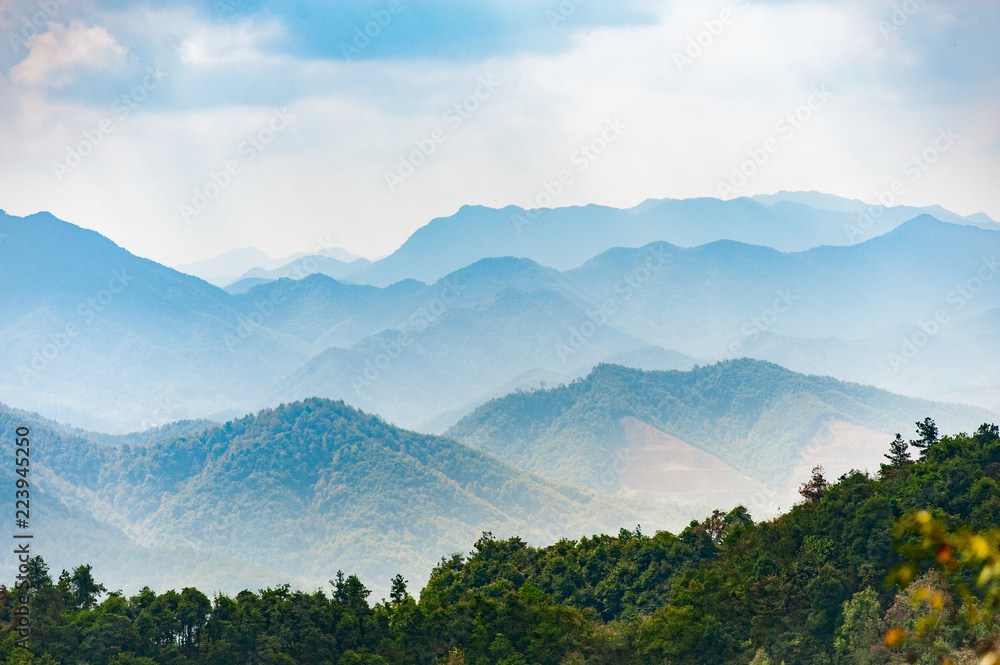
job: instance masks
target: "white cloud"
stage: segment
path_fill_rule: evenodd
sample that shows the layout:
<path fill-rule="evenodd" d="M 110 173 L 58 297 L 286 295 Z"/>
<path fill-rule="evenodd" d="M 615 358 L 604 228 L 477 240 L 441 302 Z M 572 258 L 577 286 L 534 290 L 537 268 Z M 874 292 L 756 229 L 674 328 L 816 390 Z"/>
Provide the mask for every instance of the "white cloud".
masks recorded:
<path fill-rule="evenodd" d="M 243 64 L 251 64 L 270 59 L 263 55 L 261 47 L 267 42 L 281 38 L 285 33 L 283 25 L 275 19 L 262 23 L 246 20 L 235 26 L 202 24 L 180 44 L 180 55 L 183 62 L 201 66 L 225 65 L 234 63 Z"/>
<path fill-rule="evenodd" d="M 11 69 L 11 79 L 15 82 L 59 88 L 71 82 L 75 71 L 81 69 L 100 71 L 119 66 L 125 62 L 126 50 L 102 26 L 86 27 L 82 21 L 74 20 L 67 26 L 54 22 L 49 23 L 47 32 L 32 36 L 27 42 L 30 52 L 24 60 Z"/>

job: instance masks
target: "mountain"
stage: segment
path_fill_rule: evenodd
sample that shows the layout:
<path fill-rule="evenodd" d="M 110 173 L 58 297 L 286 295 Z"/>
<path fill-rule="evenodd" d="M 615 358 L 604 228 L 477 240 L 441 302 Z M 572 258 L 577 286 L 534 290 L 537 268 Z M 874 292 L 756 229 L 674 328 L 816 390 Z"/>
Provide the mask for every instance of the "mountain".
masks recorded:
<path fill-rule="evenodd" d="M 228 289 L 248 280 L 269 281 L 286 277 L 298 280 L 310 274 L 321 274 L 343 281 L 360 281 L 365 284 L 365 280 L 360 278 L 373 264 L 365 258 L 351 256 L 342 250 L 336 256 L 318 255 L 304 255 L 271 268 L 256 266 L 230 279 L 225 285 Z"/>
<path fill-rule="evenodd" d="M 275 304 L 258 302 L 244 305 L 228 293 L 201 280 L 131 254 L 100 235 L 41 213 L 23 218 L 0 215 L 0 232 L 6 236 L 0 247 L 0 327 L 0 400 L 43 411 L 49 416 L 93 429 L 117 428 L 116 432 L 239 407 L 258 394 L 258 384 L 277 381 L 311 357 L 306 343 L 253 323 Z"/>
<path fill-rule="evenodd" d="M 851 199 L 815 191 L 796 191 L 792 192 L 783 190 L 771 195 L 761 194 L 748 197 L 752 200 L 767 206 L 772 206 L 786 202 L 804 205 L 816 209 L 843 212 L 856 212 L 870 206 L 860 199 Z"/>
<path fill-rule="evenodd" d="M 681 371 L 645 371 L 613 365 L 599 365 L 585 378 L 555 388 L 512 394 L 486 403 L 451 427 L 445 434 L 534 473 L 606 492 L 678 502 L 689 501 L 729 507 L 742 503 L 759 508 L 786 506 L 814 464 L 826 464 L 830 470 L 878 469 L 894 432 L 911 433 L 916 421 L 930 415 L 950 431 L 973 431 L 981 423 L 996 419 L 998 414 L 975 408 L 907 398 L 867 386 L 845 383 L 827 377 L 805 376 L 766 362 L 742 359 Z"/>
<path fill-rule="evenodd" d="M 33 551 L 42 554 L 55 572 L 77 566 L 82 558 L 94 563 L 94 570 L 114 584 L 111 588 L 137 589 L 147 585 L 163 588 L 177 588 L 195 583 L 211 589 L 221 589 L 235 593 L 250 585 L 306 582 L 295 574 L 281 574 L 264 566 L 178 543 L 152 545 L 137 539 L 127 524 L 114 519 L 112 510 L 95 509 L 93 499 L 99 485 L 101 468 L 114 450 L 95 443 L 69 428 L 27 412 L 9 408 L 0 403 L 0 433 L 6 441 L 14 441 L 16 429 L 29 427 L 30 470 L 28 477 L 30 496 L 30 532 Z M 19 563 L 12 547 L 0 554 L 0 567 L 6 571 L 16 570 Z M 13 488 L 18 477 L 6 468 L 0 471 L 0 483 Z M 13 516 L 15 498 L 12 493 L 3 499 L 3 507 Z M 144 432 L 128 437 L 132 443 L 147 440 Z M 61 469 L 61 473 L 53 473 L 53 468 Z"/>
<path fill-rule="evenodd" d="M 936 399 L 956 399 L 990 408 L 1000 402 L 995 376 L 1000 369 L 995 311 L 999 309 L 1000 233 L 919 216 L 876 238 L 852 246 L 826 246 L 793 253 L 726 240 L 687 248 L 662 242 L 610 249 L 565 272 L 514 256 L 482 259 L 429 284 L 410 279 L 384 287 L 344 283 L 322 275 L 267 281 L 236 294 L 130 254 L 97 234 L 41 214 L 27 218 L 0 217 L 0 284 L 0 399 L 88 429 L 120 433 L 182 419 L 225 420 L 248 411 L 313 396 L 341 399 L 407 427 L 427 426 L 438 432 L 503 388 L 532 388 L 532 381 L 565 381 L 585 374 L 598 362 L 615 362 L 653 369 L 687 369 L 695 362 L 747 356 L 772 361 L 795 370 L 877 385 L 887 390 Z"/>
<path fill-rule="evenodd" d="M 268 268 L 277 267 L 280 263 L 263 252 L 253 247 L 245 247 L 231 250 L 220 255 L 209 259 L 173 266 L 177 271 L 198 277 L 216 286 L 225 286 L 231 282 L 238 276 L 255 267 L 261 266 Z"/>
<path fill-rule="evenodd" d="M 130 542 L 121 555 L 111 557 L 112 566 L 100 565 L 101 573 L 117 585 L 137 588 L 129 572 L 139 565 L 141 548 L 157 553 L 175 548 L 205 553 L 248 568 L 247 584 L 265 570 L 272 579 L 297 579 L 303 584 L 320 584 L 333 577 L 338 568 L 362 572 L 384 593 L 395 572 L 418 580 L 443 552 L 466 549 L 484 531 L 507 534 L 521 533 L 540 543 L 637 522 L 656 528 L 678 528 L 695 513 L 690 509 L 621 500 L 541 479 L 453 441 L 394 428 L 382 420 L 336 402 L 314 399 L 281 406 L 194 433 L 149 443 L 132 441 L 113 448 L 51 427 L 29 414 L 0 407 L 0 436 L 10 441 L 17 426 L 29 426 L 32 432 L 32 475 L 35 485 L 87 516 L 81 524 L 101 523 L 94 537 L 113 531 L 112 545 L 128 533 Z M 64 533 L 53 531 L 47 537 L 60 543 L 51 552 L 63 552 L 75 544 L 81 551 L 100 552 L 102 548 L 79 526 Z M 184 579 L 171 569 L 171 581 Z"/>
<path fill-rule="evenodd" d="M 941 307 L 949 309 L 953 321 L 1000 305 L 1000 291 L 987 287 L 1000 268 L 991 257 L 1000 255 L 1000 232 L 943 223 L 926 215 L 907 222 L 891 232 L 857 245 L 845 247 L 820 247 L 793 254 L 724 240 L 688 249 L 657 242 L 638 249 L 622 248 L 612 249 L 565 273 L 565 279 L 594 304 L 612 301 L 617 325 L 654 343 L 690 354 L 716 357 L 727 352 L 731 342 L 744 342 L 768 331 L 787 336 L 861 338 L 902 322 L 918 323 Z M 955 288 L 982 279 L 976 294 L 964 295 Z M 630 275 L 634 284 L 625 283 Z"/>
<path fill-rule="evenodd" d="M 648 200 L 631 210 L 594 205 L 549 209 L 527 210 L 514 206 L 497 209 L 480 206 L 464 206 L 452 216 L 436 218 L 413 233 L 401 247 L 387 257 L 367 266 L 357 262 L 348 265 L 335 261 L 318 262 L 307 272 L 321 272 L 342 280 L 384 286 L 408 278 L 430 283 L 483 258 L 507 256 L 530 259 L 544 266 L 566 271 L 613 247 L 640 247 L 659 240 L 681 247 L 693 247 L 723 240 L 766 246 L 785 252 L 796 252 L 823 245 L 851 245 L 888 232 L 908 220 L 926 213 L 953 224 L 982 225 L 987 220 L 966 218 L 935 206 L 924 209 L 904 206 L 878 207 L 866 219 L 858 210 L 870 208 L 861 202 L 812 192 L 725 200 L 710 198 Z M 256 270 L 245 277 L 269 276 Z M 991 230 L 1000 230 L 1000 225 L 985 223 Z"/>
<path fill-rule="evenodd" d="M 586 312 L 560 293 L 544 289 L 525 291 L 511 287 L 501 290 L 484 303 L 446 309 L 431 322 L 419 317 L 415 324 L 369 336 L 346 349 L 329 347 L 276 387 L 263 401 L 269 403 L 299 399 L 312 395 L 343 398 L 362 408 L 373 410 L 398 423 L 411 426 L 435 415 L 461 406 L 474 397 L 513 380 L 534 367 L 572 373 L 577 367 L 593 365 L 614 351 L 647 347 L 646 342 L 604 326 L 574 348 L 573 329 L 588 321 Z"/>
<path fill-rule="evenodd" d="M 322 270 L 314 270 L 305 273 L 295 266 L 313 266 L 305 257 L 311 257 L 311 261 L 323 262 L 327 260 L 348 264 L 362 258 L 338 247 L 323 248 L 322 254 L 298 253 L 288 257 L 276 259 L 253 247 L 246 247 L 229 251 L 212 258 L 180 265 L 174 266 L 177 271 L 198 277 L 216 286 L 225 287 L 243 278 L 267 275 L 266 279 L 274 279 L 301 271 L 300 277 L 311 272 L 325 272 Z"/>
<path fill-rule="evenodd" d="M 814 191 L 802 192 L 780 191 L 772 195 L 755 195 L 749 198 L 768 206 L 773 206 L 788 202 L 806 206 L 814 209 L 856 213 L 866 212 L 872 219 L 861 219 L 871 225 L 877 224 L 884 225 L 878 220 L 889 210 L 892 218 L 902 217 L 907 220 L 925 213 L 940 220 L 957 224 L 966 224 L 990 230 L 1000 230 L 1000 224 L 984 213 L 962 216 L 951 212 L 937 205 L 921 207 L 901 206 L 886 207 L 878 204 L 869 204 L 857 199 L 850 199 Z M 877 232 L 880 234 L 892 229 L 883 227 Z M 864 236 L 869 238 L 871 233 Z"/>
<path fill-rule="evenodd" d="M 746 356 L 770 360 L 792 369 L 870 383 L 889 390 L 938 399 L 964 391 L 964 400 L 989 408 L 997 403 L 996 382 L 986 377 L 1000 371 L 1000 356 L 987 350 L 1000 342 L 1000 328 L 988 324 L 989 313 L 999 307 L 1000 232 L 949 224 L 925 216 L 913 219 L 885 235 L 851 247 L 821 247 L 793 254 L 725 241 L 687 249 L 657 243 L 644 248 L 610 250 L 563 276 L 579 292 L 587 293 L 592 307 L 604 302 L 619 329 L 656 345 L 700 358 L 717 359 Z M 651 257 L 654 251 L 663 257 L 662 262 Z"/>
<path fill-rule="evenodd" d="M 452 412 L 474 396 L 485 395 L 531 370 L 573 377 L 602 361 L 656 369 L 636 355 L 646 346 L 678 357 L 662 368 L 682 369 L 679 358 L 721 359 L 746 355 L 772 360 L 797 370 L 839 376 L 915 394 L 941 397 L 974 379 L 975 392 L 962 397 L 992 407 L 990 371 L 1000 360 L 986 351 L 1000 328 L 970 323 L 1000 305 L 1000 292 L 983 288 L 972 299 L 954 289 L 989 267 L 989 256 L 1000 253 L 1000 233 L 943 223 L 925 216 L 910 221 L 885 236 L 851 247 L 822 247 L 794 254 L 725 241 L 685 249 L 662 243 L 610 250 L 563 274 L 523 259 L 486 259 L 454 273 L 433 287 L 444 294 L 450 282 L 462 293 L 447 305 L 429 299 L 422 307 L 439 306 L 440 317 L 416 316 L 417 324 L 383 318 L 387 330 L 364 338 L 325 336 L 324 343 L 334 344 L 276 387 L 261 404 L 316 395 L 343 399 L 412 427 L 439 413 Z M 940 360 L 929 350 L 914 363 L 926 378 L 913 383 L 914 371 L 896 372 L 887 357 L 944 305 L 946 321 L 935 340 L 948 354 Z M 341 330 L 366 318 L 342 318 Z M 351 292 L 379 294 L 354 285 Z M 831 347 L 828 353 L 814 352 L 820 346 Z"/>

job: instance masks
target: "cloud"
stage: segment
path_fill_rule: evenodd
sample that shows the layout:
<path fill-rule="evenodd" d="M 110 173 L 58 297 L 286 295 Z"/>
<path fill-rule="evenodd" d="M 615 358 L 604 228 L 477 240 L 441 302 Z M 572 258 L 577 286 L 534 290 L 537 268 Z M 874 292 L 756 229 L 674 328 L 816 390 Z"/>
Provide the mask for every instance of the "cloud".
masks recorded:
<path fill-rule="evenodd" d="M 307 249 L 328 235 L 360 254 L 385 254 L 432 217 L 450 214 L 464 204 L 527 205 L 565 168 L 574 176 L 554 205 L 597 203 L 628 206 L 650 197 L 718 196 L 717 184 L 770 137 L 781 137 L 781 148 L 737 194 L 746 195 L 786 189 L 814 189 L 869 200 L 901 174 L 904 162 L 925 148 L 943 126 L 961 138 L 905 195 L 908 205 L 937 203 L 965 214 L 981 210 L 1000 218 L 1000 198 L 990 181 L 1000 166 L 996 29 L 1000 24 L 1000 9 L 974 3 L 920 4 L 920 11 L 893 19 L 896 0 L 791 0 L 629 2 L 627 12 L 594 2 L 495 0 L 409 4 L 390 20 L 382 13 L 390 0 L 241 2 L 226 16 L 211 14 L 211 4 L 94 0 L 103 11 L 79 14 L 89 3 L 63 5 L 58 19 L 103 27 L 105 67 L 128 57 L 125 67 L 100 70 L 100 55 L 57 58 L 52 54 L 67 34 L 87 30 L 74 22 L 45 43 L 32 41 L 32 57 L 16 67 L 21 81 L 0 78 L 0 145 L 6 146 L 0 181 L 8 185 L 0 206 L 21 215 L 44 209 L 109 235 L 131 250 L 168 263 L 180 263 L 252 243 L 277 256 Z M 293 127 L 273 141 L 192 224 L 182 224 L 177 207 L 240 154 L 238 146 L 278 108 L 286 106 L 298 117 Z M 57 182 L 51 165 L 94 133 L 106 117 L 115 128 L 71 176 Z M 571 156 L 618 116 L 628 129 L 600 158 L 581 171 Z M 446 138 L 405 183 L 390 191 L 384 177 L 439 129 Z M 151 62 L 169 74 L 165 82 L 123 118 L 111 104 L 142 81 Z M 813 87 L 825 88 L 833 96 L 786 140 L 776 124 L 809 100 Z M 470 98 L 484 76 L 500 86 L 457 124 L 448 110 Z M 348 59 L 341 48 L 367 26 L 370 43 Z M 551 26 L 546 11 L 578 6 Z M 895 20 L 899 25 L 885 39 L 878 23 Z M 64 72 L 74 80 L 55 91 L 51 86 Z M 676 54 L 698 53 L 681 69 Z M 49 84 L 23 89 L 30 80 Z M 719 26 L 724 9 L 731 20 Z"/>
<path fill-rule="evenodd" d="M 71 83 L 77 70 L 103 71 L 124 64 L 126 50 L 101 26 L 86 27 L 82 21 L 73 20 L 68 27 L 60 23 L 50 22 L 48 32 L 32 36 L 26 43 L 30 50 L 28 56 L 11 70 L 11 78 L 14 82 L 58 88 Z"/>

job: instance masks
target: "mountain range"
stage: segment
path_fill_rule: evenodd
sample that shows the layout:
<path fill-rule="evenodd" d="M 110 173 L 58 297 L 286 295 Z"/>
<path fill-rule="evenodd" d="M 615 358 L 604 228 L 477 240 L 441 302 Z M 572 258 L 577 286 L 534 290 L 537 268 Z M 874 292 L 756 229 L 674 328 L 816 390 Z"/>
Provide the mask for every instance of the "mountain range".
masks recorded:
<path fill-rule="evenodd" d="M 360 572 L 384 596 L 395 573 L 419 580 L 443 552 L 463 551 L 484 531 L 528 537 L 547 544 L 562 538 L 641 522 L 651 528 L 677 529 L 706 509 L 620 499 L 542 479 L 449 439 L 401 430 L 341 403 L 313 398 L 200 430 L 197 423 L 184 423 L 164 438 L 152 441 L 145 432 L 118 438 L 115 446 L 97 441 L 101 436 L 73 430 L 33 414 L 0 405 L 0 437 L 11 441 L 18 426 L 30 428 L 35 545 L 53 568 L 77 566 L 81 556 L 94 563 L 94 570 L 116 587 L 134 591 L 155 581 L 163 587 L 199 584 L 236 593 L 248 584 L 274 584 L 290 581 L 303 588 L 323 584 L 340 569 Z M 144 572 L 149 561 L 156 562 L 154 578 Z M 6 552 L 2 563 L 16 567 L 12 553 Z"/>
<path fill-rule="evenodd" d="M 383 286 L 410 278 L 430 283 L 481 259 L 502 256 L 526 258 L 559 270 L 568 270 L 613 247 L 640 247 L 659 240 L 684 248 L 725 240 L 770 247 L 783 252 L 796 252 L 824 245 L 851 245 L 888 232 L 908 220 L 926 213 L 943 221 L 1000 231 L 1000 225 L 982 213 L 964 217 L 939 207 L 873 206 L 860 201 L 814 192 L 780 192 L 774 195 L 722 200 L 711 198 L 685 199 L 650 199 L 628 210 L 598 205 L 527 210 L 513 205 L 498 209 L 481 206 L 465 206 L 449 217 L 436 218 L 413 233 L 399 249 L 374 263 L 341 254 L 342 250 L 326 251 L 276 266 L 264 262 L 247 271 L 228 288 L 241 293 L 250 285 L 291 275 L 323 274 L 342 281 Z"/>
<path fill-rule="evenodd" d="M 306 255 L 274 267 L 286 276 L 260 274 L 224 288 L 132 254 L 101 235 L 41 213 L 22 218 L 0 213 L 0 403 L 0 437 L 23 425 L 33 430 L 40 541 L 55 567 L 76 565 L 75 553 L 85 552 L 103 579 L 123 588 L 136 588 L 135 561 L 156 561 L 160 586 L 191 584 L 234 591 L 247 584 L 317 585 L 341 568 L 361 574 L 383 593 L 397 571 L 418 580 L 442 553 L 466 549 L 484 532 L 522 535 L 538 545 L 640 523 L 650 531 L 676 529 L 713 508 L 743 505 L 768 516 L 798 500 L 797 487 L 821 463 L 832 477 L 856 468 L 877 470 L 894 433 L 910 434 L 915 421 L 930 415 L 951 432 L 998 420 L 1000 307 L 1000 234 L 987 217 L 962 218 L 942 210 L 886 209 L 878 217 L 883 233 L 848 244 L 843 225 L 869 208 L 814 192 L 750 200 L 651 201 L 629 212 L 593 206 L 541 211 L 509 239 L 512 210 L 466 208 L 419 231 L 395 254 L 370 264 L 360 258 Z M 263 259 L 251 249 L 196 268 L 206 273 Z M 338 263 L 360 269 L 370 283 L 303 270 Z"/>
<path fill-rule="evenodd" d="M 833 478 L 854 469 L 877 472 L 895 432 L 913 432 L 915 422 L 931 414 L 948 431 L 974 431 L 982 423 L 997 419 L 997 414 L 976 408 L 903 397 L 867 386 L 799 374 L 767 362 L 741 358 L 683 371 L 645 371 L 614 365 L 599 365 L 587 377 L 550 389 L 514 393 L 488 401 L 448 430 L 446 435 L 524 469 L 603 492 L 677 503 L 705 503 L 727 509 L 742 504 L 766 512 L 790 506 L 814 465 L 823 465 Z"/>
<path fill-rule="evenodd" d="M 725 240 L 687 249 L 659 241 L 637 248 L 613 248 L 563 272 L 517 256 L 482 259 L 429 285 L 411 278 L 383 287 L 342 283 L 323 275 L 261 283 L 238 295 L 133 255 L 101 236 L 42 213 L 25 218 L 0 216 L 0 283 L 0 400 L 90 429 L 118 433 L 185 418 L 227 419 L 264 407 L 315 396 L 339 399 L 401 425 L 439 433 L 487 399 L 515 389 L 571 381 L 601 362 L 640 362 L 642 356 L 670 357 L 672 364 L 658 369 L 688 369 L 695 363 L 745 356 L 769 360 L 794 370 L 834 376 L 924 398 L 956 400 L 992 409 L 1000 407 L 996 345 L 998 340 L 1000 232 L 918 216 L 886 234 L 858 244 L 787 252 Z"/>
<path fill-rule="evenodd" d="M 252 247 L 245 247 L 228 251 L 221 255 L 208 259 L 172 266 L 177 270 L 200 278 L 216 286 L 226 286 L 238 280 L 253 276 L 249 273 L 255 271 L 271 271 L 290 266 L 303 257 L 316 255 L 300 252 L 281 259 L 273 259 L 262 251 Z M 323 248 L 320 258 L 329 258 L 345 263 L 349 263 L 362 258 L 338 247 Z"/>
<path fill-rule="evenodd" d="M 248 585 L 292 584 L 305 589 L 326 582 L 339 569 L 359 573 L 383 596 L 396 573 L 418 583 L 442 553 L 464 551 L 486 531 L 501 537 L 517 534 L 538 545 L 639 524 L 645 532 L 674 531 L 715 509 L 745 505 L 758 520 L 800 501 L 797 489 L 819 463 L 831 479 L 855 469 L 878 472 L 894 431 L 911 432 L 915 421 L 931 415 L 945 428 L 971 431 L 999 415 L 972 407 L 926 402 L 828 378 L 800 375 L 766 362 L 742 359 L 680 371 L 643 371 L 605 363 L 569 385 L 510 394 L 491 400 L 460 420 L 444 437 L 406 431 L 340 402 L 313 397 L 219 424 L 182 420 L 154 430 L 114 436 L 72 428 L 33 413 L 0 405 L 0 437 L 12 440 L 18 427 L 30 428 L 34 543 L 54 569 L 74 567 L 84 555 L 104 581 L 131 592 L 153 580 L 163 587 L 201 586 L 235 593 Z M 148 561 L 156 562 L 154 578 L 141 572 Z M 0 557 L 0 563 L 14 567 L 12 550 Z"/>

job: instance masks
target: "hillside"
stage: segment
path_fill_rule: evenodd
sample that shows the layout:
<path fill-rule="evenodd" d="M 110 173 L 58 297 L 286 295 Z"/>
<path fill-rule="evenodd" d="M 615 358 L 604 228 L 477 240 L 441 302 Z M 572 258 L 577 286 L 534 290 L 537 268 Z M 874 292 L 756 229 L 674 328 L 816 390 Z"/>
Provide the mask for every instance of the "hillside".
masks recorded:
<path fill-rule="evenodd" d="M 535 547 L 518 537 L 502 538 L 484 532 L 468 553 L 442 557 L 421 589 L 401 576 L 394 578 L 390 594 L 374 605 L 365 581 L 348 569 L 317 590 L 303 591 L 286 585 L 210 598 L 196 588 L 172 591 L 146 589 L 130 597 L 105 596 L 88 568 L 79 565 L 58 582 L 39 558 L 32 561 L 32 662 L 75 658 L 94 663 L 260 662 L 275 663 L 455 664 L 554 665 L 577 663 L 738 665 L 844 663 L 891 665 L 903 662 L 972 664 L 992 661 L 1000 651 L 1000 631 L 985 608 L 996 611 L 1000 581 L 986 574 L 998 560 L 1000 441 L 996 425 L 983 425 L 972 435 L 946 436 L 930 444 L 915 461 L 899 460 L 881 467 L 874 477 L 854 473 L 814 493 L 778 519 L 757 522 L 743 507 L 727 513 L 717 511 L 677 533 L 631 529 Z M 14 594 L 0 594 L 0 658 L 23 657 L 13 647 Z M 981 572 L 963 596 L 957 586 Z"/>
<path fill-rule="evenodd" d="M 675 528 L 693 515 L 693 509 L 609 499 L 585 490 L 546 481 L 450 440 L 401 430 L 341 403 L 312 398 L 200 431 L 151 443 L 119 441 L 120 447 L 112 447 L 50 428 L 21 411 L 0 410 L 0 436 L 12 438 L 15 426 L 30 423 L 33 433 L 32 469 L 38 486 L 107 528 L 128 534 L 134 544 L 106 562 L 95 561 L 96 569 L 113 584 L 134 590 L 135 544 L 148 548 L 180 547 L 242 562 L 252 570 L 270 570 L 272 579 L 296 579 L 311 584 L 326 580 L 339 568 L 361 571 L 382 592 L 395 571 L 417 578 L 436 560 L 438 552 L 464 549 L 485 529 L 504 534 L 520 533 L 540 543 L 627 523 L 645 523 L 651 528 Z M 99 551 L 97 544 L 76 528 L 47 536 L 62 543 L 54 551 Z M 197 579 L 231 587 L 233 574 L 215 579 L 206 570 Z M 166 580 L 185 580 L 174 569 Z M 250 576 L 243 584 L 261 579 Z"/>
<path fill-rule="evenodd" d="M 948 429 L 970 431 L 980 423 L 998 416 L 984 410 L 908 398 L 866 386 L 799 374 L 766 362 L 742 359 L 681 371 L 644 371 L 613 365 L 599 365 L 586 378 L 552 389 L 516 393 L 488 402 L 449 429 L 447 435 L 532 472 L 608 492 L 674 501 L 687 499 L 729 507 L 742 503 L 760 508 L 788 507 L 790 498 L 813 464 L 825 463 L 830 470 L 877 469 L 894 433 L 911 431 L 915 421 L 933 413 Z"/>

